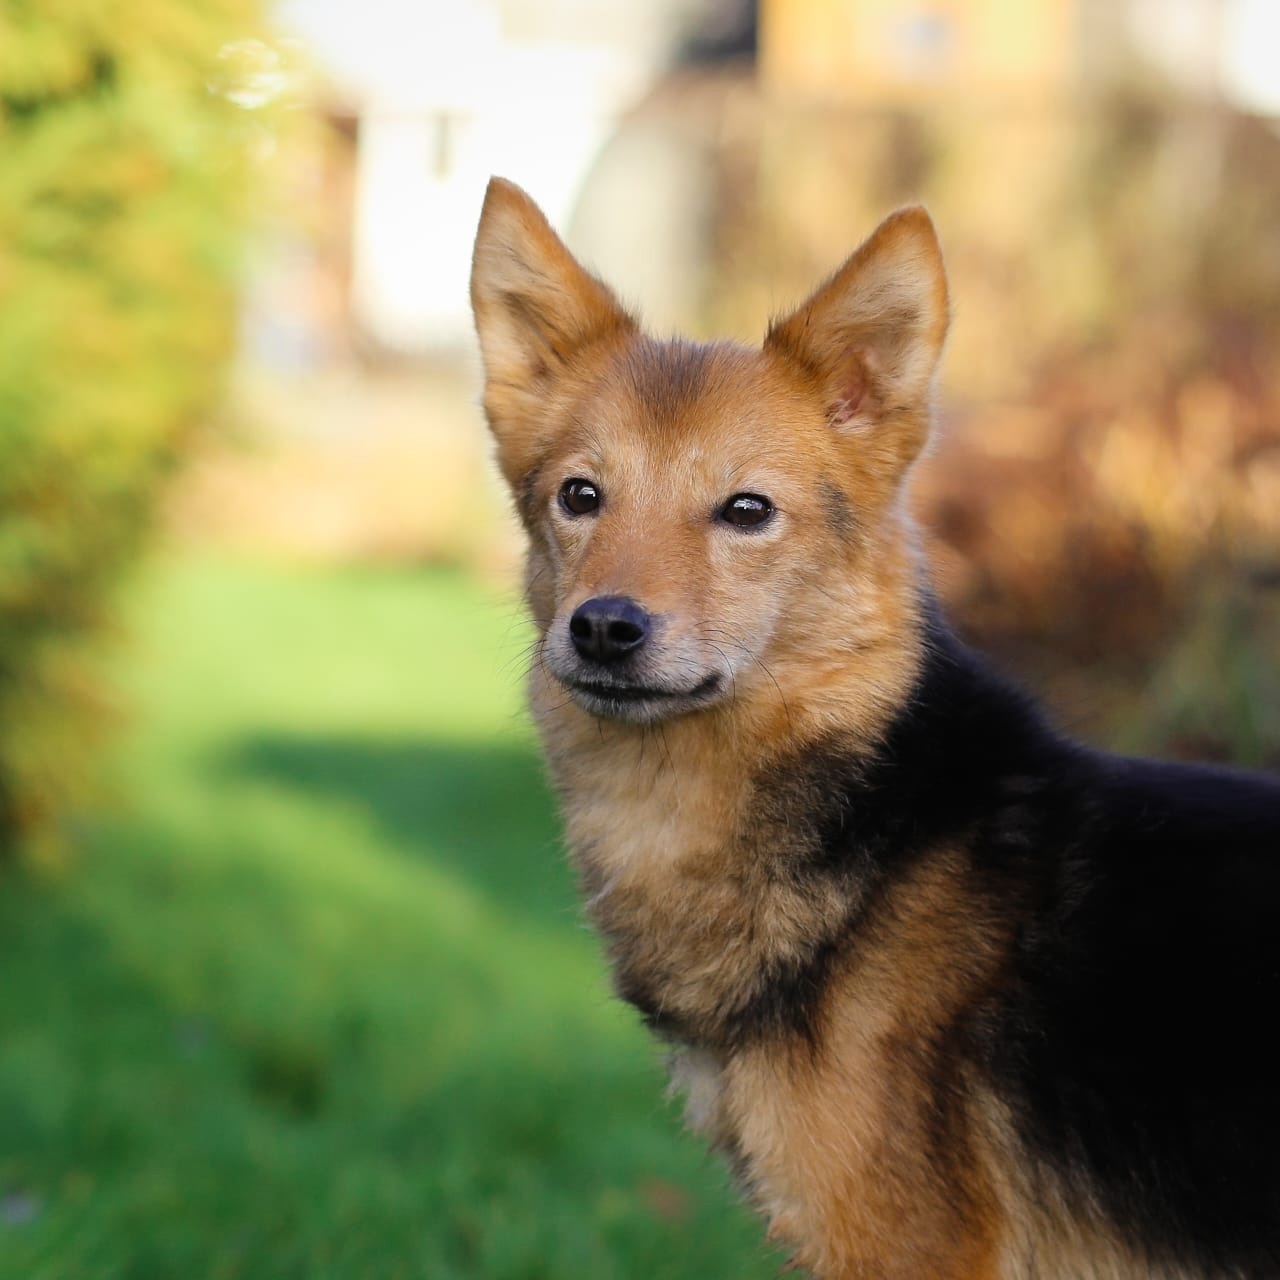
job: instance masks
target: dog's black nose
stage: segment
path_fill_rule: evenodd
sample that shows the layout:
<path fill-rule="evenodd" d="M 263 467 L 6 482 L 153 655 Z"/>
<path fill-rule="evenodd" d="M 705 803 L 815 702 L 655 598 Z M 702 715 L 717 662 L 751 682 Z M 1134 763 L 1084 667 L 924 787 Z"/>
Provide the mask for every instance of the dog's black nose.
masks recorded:
<path fill-rule="evenodd" d="M 635 651 L 645 642 L 649 631 L 649 614 L 629 598 L 605 596 L 589 599 L 576 609 L 569 622 L 569 631 L 577 652 L 584 658 L 601 663 L 616 661 Z"/>

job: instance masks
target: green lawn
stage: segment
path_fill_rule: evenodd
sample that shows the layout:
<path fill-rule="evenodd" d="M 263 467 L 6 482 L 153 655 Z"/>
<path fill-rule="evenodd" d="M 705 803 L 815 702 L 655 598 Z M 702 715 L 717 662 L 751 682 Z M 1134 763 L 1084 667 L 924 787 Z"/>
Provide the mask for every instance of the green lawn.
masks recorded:
<path fill-rule="evenodd" d="M 778 1270 L 720 1170 L 663 1099 L 659 1058 L 632 1014 L 609 997 L 597 946 L 580 923 L 529 731 L 519 711 L 523 629 L 513 608 L 446 572 L 284 570 L 217 562 L 182 562 L 155 569 L 135 593 L 123 679 L 134 715 L 112 758 L 113 805 L 75 833 L 75 858 L 62 876 L 7 874 L 0 889 L 0 1276 L 7 1280 L 480 1277 L 502 1280 L 750 1280 Z"/>

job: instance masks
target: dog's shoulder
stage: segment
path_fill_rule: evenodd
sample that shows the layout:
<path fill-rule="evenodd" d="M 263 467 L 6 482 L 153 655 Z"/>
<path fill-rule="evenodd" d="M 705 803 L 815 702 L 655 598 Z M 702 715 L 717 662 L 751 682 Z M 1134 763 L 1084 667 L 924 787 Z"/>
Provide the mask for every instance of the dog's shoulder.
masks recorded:
<path fill-rule="evenodd" d="M 773 783 L 796 808 L 795 826 L 810 823 L 814 874 L 857 876 L 872 887 L 828 999 L 866 1001 L 867 947 L 879 945 L 885 973 L 917 971 L 921 955 L 951 957 L 930 979 L 932 989 L 900 1003 L 900 1033 L 947 1048 L 948 1079 L 922 1080 L 917 1092 L 951 1096 L 958 1062 L 974 1067 L 1013 1122 L 1027 1167 L 1046 1170 L 1056 1186 L 1081 1188 L 1126 1247 L 1161 1264 L 1179 1256 L 1246 1274 L 1280 1274 L 1280 1091 L 1272 1022 L 1280 1001 L 1280 778 L 1228 768 L 1125 758 L 1092 750 L 1057 732 L 1039 706 L 935 620 L 917 686 L 873 754 L 859 756 L 833 738 L 779 769 Z"/>
<path fill-rule="evenodd" d="M 1088 754 L 1076 757 L 1078 830 L 1055 846 L 1052 873 L 1041 879 L 1041 899 L 1022 927 L 991 1057 L 1000 1092 L 1019 1115 L 1026 1148 L 1069 1182 L 1086 1185 L 1106 1216 L 1153 1258 L 1194 1258 L 1227 1274 L 1280 1275 L 1280 1103 L 1273 1019 L 1280 1002 L 1280 779 L 1217 767 Z"/>

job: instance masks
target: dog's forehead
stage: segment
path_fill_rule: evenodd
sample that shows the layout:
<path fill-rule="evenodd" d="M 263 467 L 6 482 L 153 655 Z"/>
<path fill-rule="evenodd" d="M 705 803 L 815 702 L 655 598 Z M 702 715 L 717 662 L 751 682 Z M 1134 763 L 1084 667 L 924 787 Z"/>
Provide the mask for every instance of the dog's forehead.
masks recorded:
<path fill-rule="evenodd" d="M 660 341 L 646 338 L 630 343 L 596 385 L 593 396 L 593 417 L 622 439 L 660 450 L 666 457 L 695 456 L 712 447 L 721 449 L 734 441 L 766 453 L 775 442 L 769 425 L 777 415 L 777 377 L 760 351 L 727 342 L 704 344 L 680 340 Z"/>

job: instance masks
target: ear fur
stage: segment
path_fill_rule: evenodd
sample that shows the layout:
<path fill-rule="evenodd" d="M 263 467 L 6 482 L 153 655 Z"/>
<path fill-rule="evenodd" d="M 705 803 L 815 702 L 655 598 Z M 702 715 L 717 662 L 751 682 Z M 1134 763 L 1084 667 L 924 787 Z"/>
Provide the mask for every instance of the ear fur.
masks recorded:
<path fill-rule="evenodd" d="M 500 442 L 505 432 L 529 427 L 528 416 L 535 413 L 549 387 L 578 352 L 602 338 L 635 330 L 636 324 L 605 285 L 580 266 L 557 236 L 539 208 L 519 186 L 495 176 L 488 185 L 478 228 L 473 259 L 470 292 L 485 374 L 485 405 L 491 425 Z"/>
<path fill-rule="evenodd" d="M 839 429 L 876 428 L 893 436 L 894 452 L 904 465 L 917 455 L 927 436 L 932 382 L 948 328 L 949 314 L 947 286 L 939 242 L 928 213 L 914 205 L 892 213 L 850 257 L 803 305 L 771 325 L 763 346 L 806 372 L 823 398 L 830 423 Z"/>

